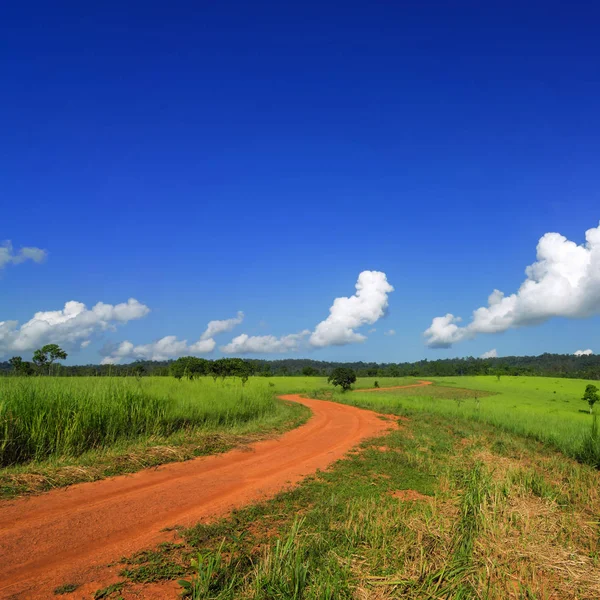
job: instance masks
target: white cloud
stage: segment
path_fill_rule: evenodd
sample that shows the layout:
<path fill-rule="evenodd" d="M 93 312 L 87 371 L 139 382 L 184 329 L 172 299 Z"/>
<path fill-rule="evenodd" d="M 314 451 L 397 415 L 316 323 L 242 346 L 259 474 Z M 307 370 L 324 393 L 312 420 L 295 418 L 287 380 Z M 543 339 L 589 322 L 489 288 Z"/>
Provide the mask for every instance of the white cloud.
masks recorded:
<path fill-rule="evenodd" d="M 176 336 L 170 335 L 151 343 L 136 345 L 129 341 L 121 342 L 117 347 L 107 347 L 103 351 L 106 355 L 100 364 L 116 364 L 124 359 L 166 360 L 185 355 L 191 355 L 208 354 L 215 349 L 216 343 L 212 336 L 228 331 L 243 321 L 244 314 L 240 311 L 235 318 L 210 321 L 206 329 L 196 342 L 188 344 L 187 340 L 178 340 Z"/>
<path fill-rule="evenodd" d="M 101 364 L 115 364 L 125 359 L 166 360 L 188 354 L 202 354 L 211 352 L 214 348 L 216 344 L 214 340 L 201 340 L 193 344 L 188 346 L 187 340 L 178 340 L 176 336 L 170 335 L 148 344 L 135 345 L 129 341 L 121 342 L 116 348 L 108 349 L 108 355 L 101 362 Z"/>
<path fill-rule="evenodd" d="M 577 356 L 586 356 L 593 355 L 593 351 L 591 349 L 587 349 L 585 350 L 578 350 L 574 352 L 574 355 Z"/>
<path fill-rule="evenodd" d="M 230 331 L 237 325 L 241 324 L 244 318 L 244 313 L 238 310 L 237 317 L 224 320 L 214 320 L 209 322 L 205 331 L 200 338 L 202 340 L 207 340 L 221 333 Z"/>
<path fill-rule="evenodd" d="M 81 341 L 80 347 L 81 349 L 85 349 L 86 348 L 91 344 L 91 340 L 86 340 L 82 342 Z"/>
<path fill-rule="evenodd" d="M 395 289 L 388 283 L 386 273 L 375 271 L 363 271 L 359 275 L 356 285 L 356 292 L 354 296 L 336 298 L 330 309 L 330 314 L 327 319 L 319 323 L 310 337 L 310 344 L 314 347 L 324 347 L 332 345 L 342 345 L 363 341 L 367 338 L 354 330 L 361 326 L 374 323 L 385 314 L 388 304 L 388 295 Z"/>
<path fill-rule="evenodd" d="M 249 336 L 246 334 L 242 334 L 236 337 L 228 344 L 219 348 L 223 352 L 229 354 L 266 353 L 279 353 L 297 350 L 302 340 L 311 333 L 308 329 L 297 334 L 291 334 L 280 337 L 279 338 L 271 335 L 259 336 Z"/>
<path fill-rule="evenodd" d="M 546 233 L 539 241 L 537 247 L 537 261 L 525 269 L 526 278 L 517 292 L 506 297 L 500 290 L 494 290 L 488 299 L 488 306 L 475 309 L 470 324 L 460 327 L 460 318 L 450 314 L 434 318 L 431 325 L 425 332 L 427 346 L 434 348 L 448 348 L 454 343 L 473 338 L 478 334 L 502 332 L 512 328 L 539 324 L 553 317 L 584 318 L 600 313 L 600 226 L 586 231 L 586 244 L 578 245 L 557 233 Z"/>
<path fill-rule="evenodd" d="M 281 353 L 295 351 L 302 347 L 306 347 L 305 338 L 310 335 L 309 343 L 312 348 L 346 344 L 365 341 L 366 337 L 354 330 L 364 325 L 374 323 L 385 314 L 388 304 L 388 294 L 395 289 L 389 284 L 385 273 L 376 271 L 363 271 L 359 275 L 356 285 L 356 294 L 350 297 L 336 298 L 331 306 L 329 317 L 318 324 L 313 332 L 306 330 L 299 333 L 277 337 L 272 335 L 252 336 L 241 334 L 219 349 L 226 354 L 269 353 Z M 390 330 L 385 335 L 394 335 L 396 331 Z M 375 332 L 374 327 L 369 333 Z"/>
<path fill-rule="evenodd" d="M 115 329 L 117 325 L 146 316 L 151 310 L 147 307 L 131 297 L 126 303 L 114 305 L 99 302 L 91 309 L 87 309 L 86 305 L 80 302 L 72 301 L 67 302 L 62 310 L 39 312 L 35 313 L 34 317 L 20 327 L 17 321 L 6 321 L 0 322 L 0 356 L 10 352 L 19 352 L 32 351 L 47 343 L 56 343 L 69 348 L 86 341 L 93 334 L 97 332 Z"/>
<path fill-rule="evenodd" d="M 391 329 L 385 332 L 384 331 L 384 335 L 389 336 L 394 336 L 396 335 L 396 331 L 393 329 Z"/>
<path fill-rule="evenodd" d="M 372 328 L 368 330 L 369 335 L 370 334 L 376 332 L 376 328 Z"/>
<path fill-rule="evenodd" d="M 480 356 L 481 359 L 495 358 L 499 357 L 496 349 L 491 349 Z"/>
<path fill-rule="evenodd" d="M 19 264 L 27 260 L 31 260 L 37 263 L 42 263 L 47 257 L 47 253 L 46 251 L 36 247 L 22 247 L 15 255 L 12 243 L 9 239 L 0 246 L 0 270 L 9 264 Z"/>

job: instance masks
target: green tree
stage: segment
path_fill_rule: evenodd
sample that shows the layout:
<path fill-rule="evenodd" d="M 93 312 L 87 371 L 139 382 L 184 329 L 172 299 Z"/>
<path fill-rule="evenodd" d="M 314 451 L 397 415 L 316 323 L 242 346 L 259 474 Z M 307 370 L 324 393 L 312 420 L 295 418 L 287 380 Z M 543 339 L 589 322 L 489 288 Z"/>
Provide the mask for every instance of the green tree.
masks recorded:
<path fill-rule="evenodd" d="M 318 371 L 316 369 L 311 366 L 304 366 L 302 370 L 302 374 L 305 376 L 314 376 L 318 375 Z"/>
<path fill-rule="evenodd" d="M 55 344 L 48 344 L 34 352 L 33 359 L 34 364 L 41 370 L 48 369 L 48 374 L 50 374 L 53 363 L 58 360 L 63 360 L 67 358 L 67 353 Z"/>
<path fill-rule="evenodd" d="M 146 371 L 146 370 L 143 364 L 138 363 L 134 365 L 132 370 L 133 374 L 136 378 L 139 378 L 145 375 Z"/>
<path fill-rule="evenodd" d="M 589 409 L 591 415 L 592 413 L 594 404 L 600 400 L 598 393 L 598 389 L 595 385 L 589 384 L 586 387 L 586 388 L 582 399 L 589 404 Z"/>
<path fill-rule="evenodd" d="M 180 379 L 185 376 L 190 380 L 208 373 L 209 372 L 210 364 L 208 360 L 190 356 L 185 357 L 182 357 L 173 362 L 170 367 L 170 372 L 175 378 Z"/>
<path fill-rule="evenodd" d="M 19 356 L 15 356 L 11 358 L 10 358 L 8 362 L 9 362 L 11 366 L 12 366 L 15 373 L 19 373 L 21 371 L 23 363 L 22 359 L 23 358 Z"/>
<path fill-rule="evenodd" d="M 356 375 L 354 371 L 350 368 L 342 367 L 336 367 L 332 372 L 328 378 L 328 382 L 333 384 L 335 386 L 341 386 L 343 393 L 351 389 L 351 385 L 356 382 Z"/>
<path fill-rule="evenodd" d="M 34 369 L 31 363 L 27 361 L 23 361 L 20 356 L 15 356 L 8 361 L 13 368 L 15 375 L 20 376 L 29 376 L 34 373 Z"/>

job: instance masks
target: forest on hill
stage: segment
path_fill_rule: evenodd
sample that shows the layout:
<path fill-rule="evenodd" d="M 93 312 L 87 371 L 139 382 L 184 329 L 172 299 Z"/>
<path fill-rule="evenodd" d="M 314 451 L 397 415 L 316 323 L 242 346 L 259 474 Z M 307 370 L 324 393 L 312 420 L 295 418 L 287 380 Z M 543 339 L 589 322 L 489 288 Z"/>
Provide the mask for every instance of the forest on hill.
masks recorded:
<path fill-rule="evenodd" d="M 335 367 L 348 367 L 353 369 L 359 377 L 384 376 L 400 377 L 405 376 L 423 377 L 446 376 L 467 376 L 497 374 L 512 375 L 523 375 L 593 379 L 600 379 L 600 355 L 577 356 L 546 353 L 538 356 L 513 356 L 483 359 L 471 357 L 446 359 L 431 361 L 425 360 L 409 363 L 343 362 L 319 361 L 305 358 L 272 360 L 243 359 L 250 374 L 265 376 L 328 376 Z M 146 375 L 161 376 L 171 375 L 175 360 L 167 361 L 141 361 L 120 365 L 66 365 L 55 364 L 52 374 L 62 376 L 142 376 Z M 8 362 L 0 362 L 0 375 L 10 375 L 13 371 L 12 365 Z M 202 361 L 208 365 L 218 361 Z M 233 359 L 218 359 L 227 361 Z"/>

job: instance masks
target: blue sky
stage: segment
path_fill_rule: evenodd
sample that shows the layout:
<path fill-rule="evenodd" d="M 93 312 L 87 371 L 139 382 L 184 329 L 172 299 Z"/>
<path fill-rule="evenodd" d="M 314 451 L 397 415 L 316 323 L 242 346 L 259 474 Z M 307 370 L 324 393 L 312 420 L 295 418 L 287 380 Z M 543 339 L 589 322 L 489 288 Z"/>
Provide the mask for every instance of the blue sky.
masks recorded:
<path fill-rule="evenodd" d="M 600 48 L 596 29 L 600 8 L 591 3 L 363 3 L 112 3 L 38 3 L 0 7 L 0 164 L 1 240 L 12 240 L 14 257 L 23 246 L 46 249 L 46 261 L 23 260 L 0 266 L 0 321 L 19 321 L 1 347 L 5 356 L 15 354 L 14 331 L 39 311 L 59 311 L 68 302 L 120 304 L 133 297 L 151 310 L 146 316 L 125 321 L 104 320 L 86 336 L 71 338 L 69 363 L 97 362 L 126 339 L 138 347 L 170 335 L 193 344 L 212 320 L 232 319 L 243 310 L 244 322 L 215 336 L 214 358 L 235 336 L 284 336 L 314 329 L 327 317 L 334 298 L 353 296 L 359 272 L 380 270 L 395 289 L 379 307 L 384 316 L 355 328 L 367 340 L 318 347 L 302 342 L 295 352 L 259 356 L 309 356 L 316 359 L 399 361 L 478 355 L 495 347 L 499 355 L 573 351 L 593 346 L 600 333 L 599 306 L 564 310 L 540 325 L 510 326 L 502 333 L 477 333 L 446 348 L 428 348 L 423 334 L 435 318 L 452 312 L 468 324 L 472 310 L 485 305 L 494 288 L 513 294 L 525 279 L 524 268 L 536 260 L 536 243 L 546 232 L 558 232 L 579 245 L 599 222 Z M 41 342 L 55 335 L 50 327 Z"/>

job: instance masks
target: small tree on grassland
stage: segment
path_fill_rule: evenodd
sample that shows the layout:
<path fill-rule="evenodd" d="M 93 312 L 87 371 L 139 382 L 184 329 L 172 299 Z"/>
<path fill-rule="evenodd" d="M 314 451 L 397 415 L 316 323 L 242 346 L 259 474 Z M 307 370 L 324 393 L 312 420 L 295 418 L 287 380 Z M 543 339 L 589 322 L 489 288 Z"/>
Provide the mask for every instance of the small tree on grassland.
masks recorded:
<path fill-rule="evenodd" d="M 586 388 L 582 399 L 589 404 L 589 409 L 591 415 L 592 413 L 594 404 L 600 400 L 598 393 L 598 388 L 592 384 L 587 384 Z"/>
<path fill-rule="evenodd" d="M 334 369 L 328 378 L 328 382 L 333 384 L 335 386 L 340 386 L 343 392 L 347 391 L 351 389 L 351 385 L 356 382 L 356 375 L 351 368 L 339 367 Z"/>
<path fill-rule="evenodd" d="M 63 360 L 67 358 L 67 353 L 55 344 L 48 344 L 34 352 L 33 359 L 34 364 L 40 369 L 43 370 L 46 366 L 48 369 L 48 374 L 50 374 L 52 364 L 57 360 Z"/>

